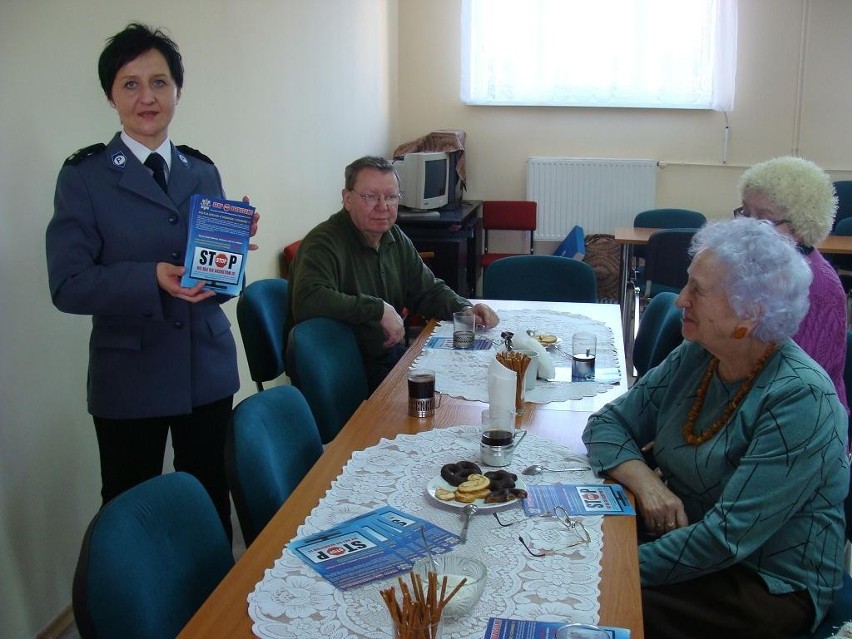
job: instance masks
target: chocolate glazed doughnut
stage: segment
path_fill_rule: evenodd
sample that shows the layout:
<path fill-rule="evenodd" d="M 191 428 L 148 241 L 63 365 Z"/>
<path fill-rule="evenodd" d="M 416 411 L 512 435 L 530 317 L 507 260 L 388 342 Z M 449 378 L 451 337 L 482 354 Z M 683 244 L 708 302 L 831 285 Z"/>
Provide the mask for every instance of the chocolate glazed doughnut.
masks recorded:
<path fill-rule="evenodd" d="M 524 499 L 528 496 L 525 490 L 517 488 L 504 488 L 502 489 L 492 491 L 484 500 L 485 503 L 502 503 L 519 499 Z"/>
<path fill-rule="evenodd" d="M 473 462 L 469 461 L 461 461 L 444 465 L 441 469 L 441 477 L 453 486 L 457 486 L 466 481 L 471 474 L 481 474 L 481 468 Z"/>
<path fill-rule="evenodd" d="M 484 476 L 488 477 L 491 481 L 490 485 L 493 491 L 505 489 L 514 488 L 518 476 L 505 470 L 498 470 L 484 473 Z"/>

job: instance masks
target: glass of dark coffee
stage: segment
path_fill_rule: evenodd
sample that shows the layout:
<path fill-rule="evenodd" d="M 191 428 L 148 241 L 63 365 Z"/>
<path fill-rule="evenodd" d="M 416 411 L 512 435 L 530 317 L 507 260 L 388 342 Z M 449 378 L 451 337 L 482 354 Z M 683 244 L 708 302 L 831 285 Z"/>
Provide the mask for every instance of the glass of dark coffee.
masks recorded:
<path fill-rule="evenodd" d="M 514 451 L 528 432 L 522 429 L 515 429 L 514 425 L 515 413 L 509 410 L 487 409 L 482 412 L 480 448 L 481 460 L 485 465 L 497 467 L 507 466 L 511 463 Z"/>
<path fill-rule="evenodd" d="M 418 368 L 409 370 L 408 377 L 408 415 L 420 418 L 433 416 L 436 408 L 440 407 L 440 395 L 435 393 L 435 371 L 430 369 Z"/>

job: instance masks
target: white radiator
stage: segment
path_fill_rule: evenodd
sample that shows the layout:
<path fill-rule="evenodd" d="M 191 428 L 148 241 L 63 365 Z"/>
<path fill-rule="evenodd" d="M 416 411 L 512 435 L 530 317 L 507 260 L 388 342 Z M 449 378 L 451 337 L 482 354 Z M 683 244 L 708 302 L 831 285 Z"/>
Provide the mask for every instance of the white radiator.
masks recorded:
<path fill-rule="evenodd" d="M 537 228 L 535 234 L 536 240 L 563 240 L 575 224 L 581 226 L 586 235 L 598 233 L 613 234 L 615 226 L 632 226 L 634 216 L 641 211 L 655 208 L 657 161 L 645 159 L 530 157 L 528 161 L 527 182 L 527 199 L 537 201 Z"/>

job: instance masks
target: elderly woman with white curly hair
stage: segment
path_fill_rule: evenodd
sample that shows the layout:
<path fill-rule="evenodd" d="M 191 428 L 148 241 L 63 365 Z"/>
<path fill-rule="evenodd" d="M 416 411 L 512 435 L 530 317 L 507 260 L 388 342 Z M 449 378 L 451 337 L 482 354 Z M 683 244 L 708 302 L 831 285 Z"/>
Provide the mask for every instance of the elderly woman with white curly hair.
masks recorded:
<path fill-rule="evenodd" d="M 756 637 L 791 637 L 815 627 L 824 616 L 842 579 L 844 544 L 843 502 L 848 490 L 849 468 L 846 453 L 847 416 L 826 373 L 790 339 L 807 311 L 811 271 L 791 241 L 773 230 L 770 223 L 745 218 L 705 225 L 694 237 L 688 282 L 676 300 L 683 313 L 683 343 L 623 395 L 590 417 L 583 435 L 593 467 L 629 488 L 636 497 L 638 512 L 646 529 L 639 550 L 645 632 L 647 638 Z M 658 473 L 645 463 L 641 448 L 652 440 Z"/>
<path fill-rule="evenodd" d="M 837 200 L 830 176 L 813 162 L 798 157 L 786 156 L 776 158 L 754 165 L 741 176 L 739 187 L 742 206 L 734 211 L 735 216 L 751 217 L 770 221 L 777 231 L 794 239 L 799 249 L 805 256 L 813 276 L 809 292 L 810 309 L 793 337 L 797 344 L 829 373 L 841 401 L 848 413 L 848 403 L 843 377 L 846 349 L 847 314 L 845 293 L 835 270 L 816 248 L 830 233 L 837 208 Z"/>

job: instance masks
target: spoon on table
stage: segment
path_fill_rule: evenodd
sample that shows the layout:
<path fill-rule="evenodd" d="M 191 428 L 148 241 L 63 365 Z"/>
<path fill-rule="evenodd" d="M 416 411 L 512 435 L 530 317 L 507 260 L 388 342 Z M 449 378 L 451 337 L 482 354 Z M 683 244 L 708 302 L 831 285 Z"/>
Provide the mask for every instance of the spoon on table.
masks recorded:
<path fill-rule="evenodd" d="M 420 530 L 427 553 L 429 561 L 432 567 L 437 574 L 438 571 L 438 563 L 432 554 L 431 549 L 426 536 L 425 530 L 425 526 L 421 524 Z"/>
<path fill-rule="evenodd" d="M 477 506 L 473 504 L 468 504 L 463 507 L 463 512 L 465 519 L 462 529 L 460 533 L 460 538 L 463 543 L 466 542 L 468 529 L 472 515 L 478 510 Z"/>
<path fill-rule="evenodd" d="M 564 469 L 555 469 L 546 467 L 536 464 L 526 467 L 522 472 L 523 475 L 538 475 L 545 471 L 550 472 L 575 472 L 592 470 L 587 466 L 563 468 Z"/>

